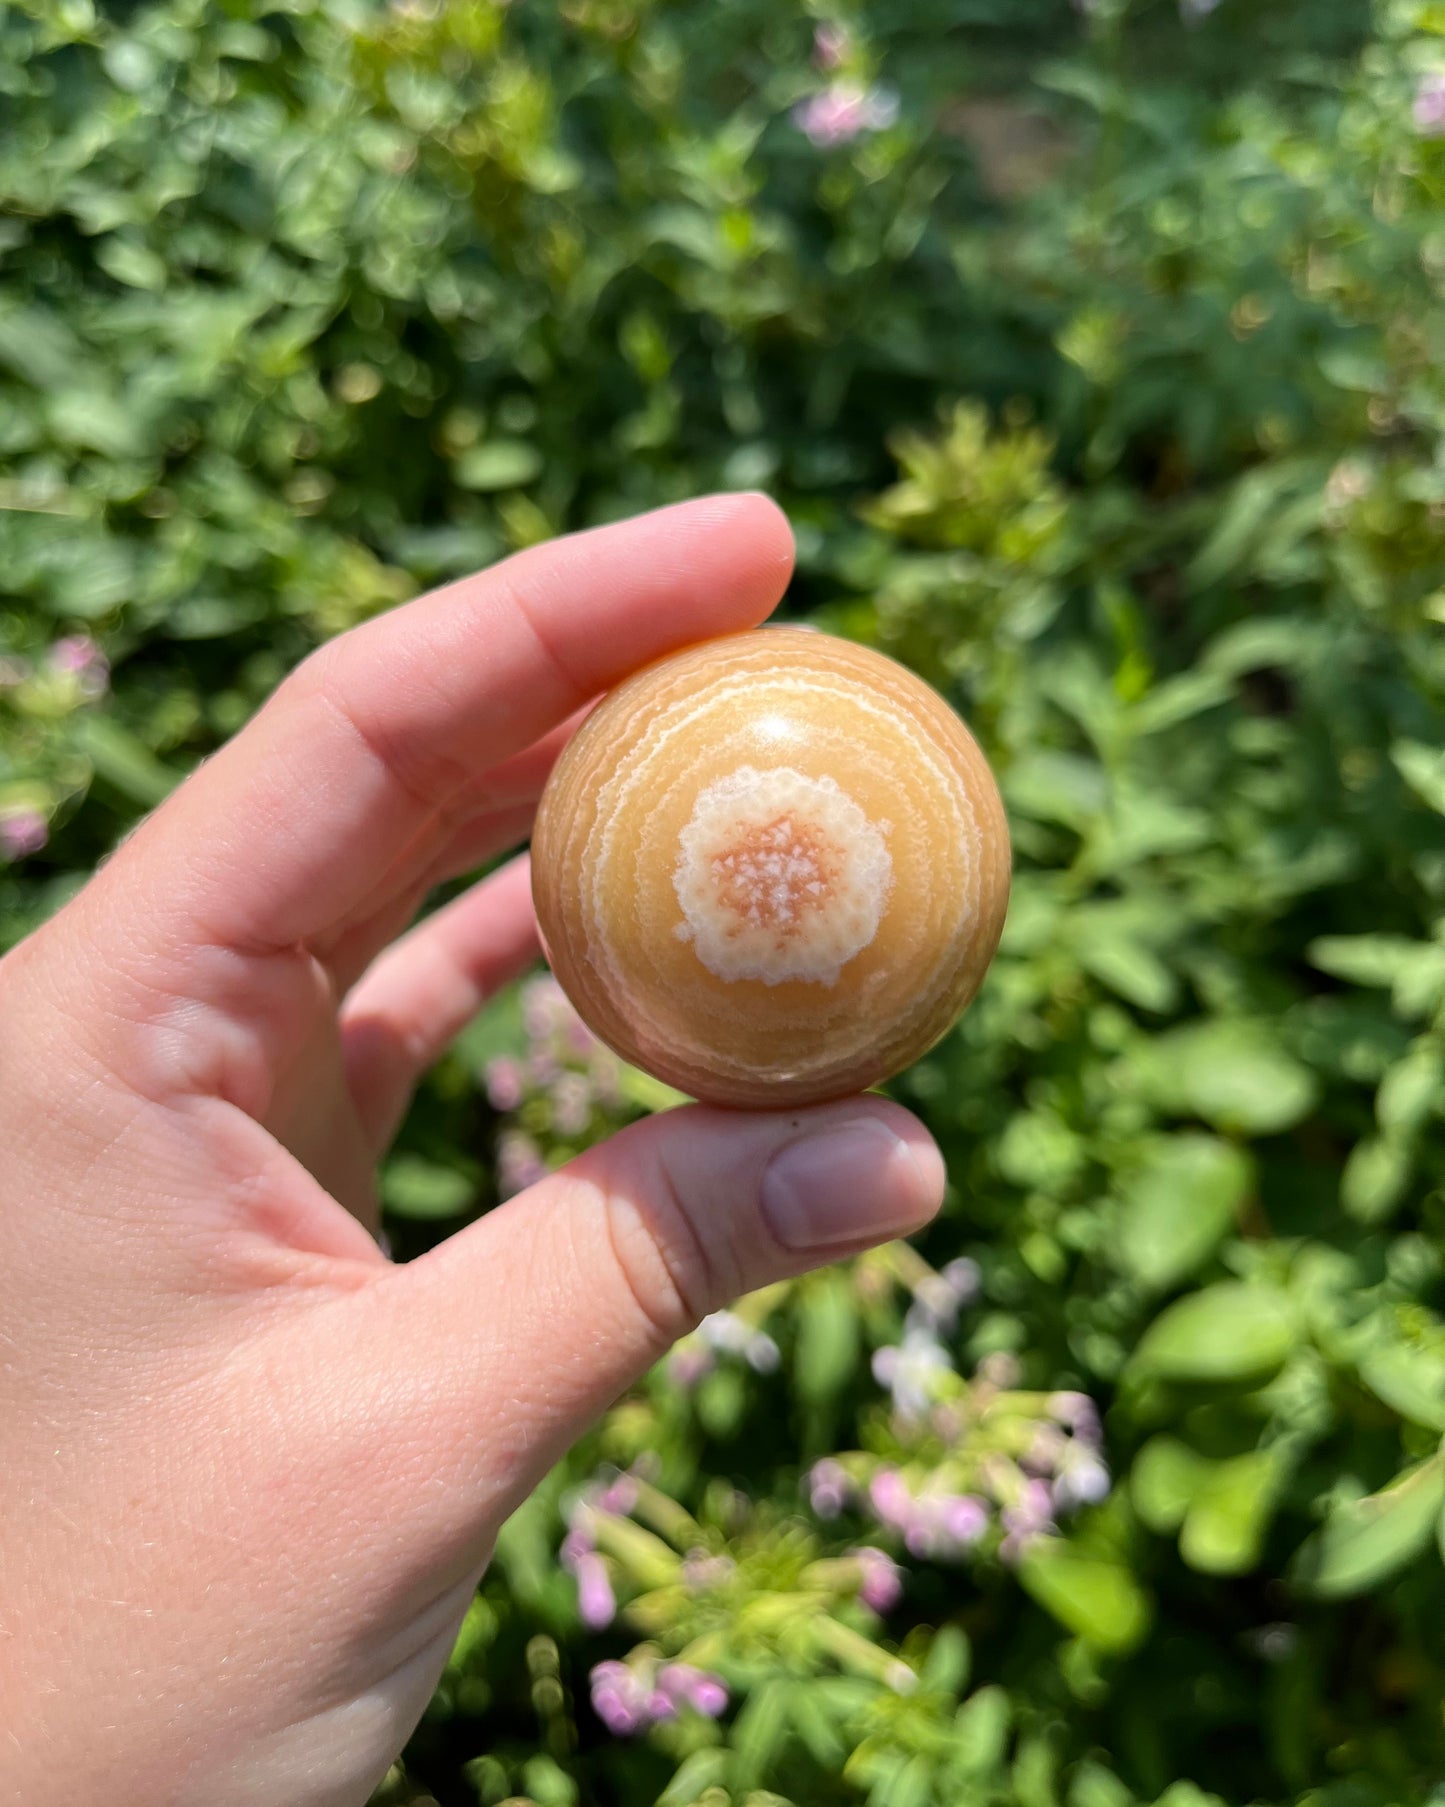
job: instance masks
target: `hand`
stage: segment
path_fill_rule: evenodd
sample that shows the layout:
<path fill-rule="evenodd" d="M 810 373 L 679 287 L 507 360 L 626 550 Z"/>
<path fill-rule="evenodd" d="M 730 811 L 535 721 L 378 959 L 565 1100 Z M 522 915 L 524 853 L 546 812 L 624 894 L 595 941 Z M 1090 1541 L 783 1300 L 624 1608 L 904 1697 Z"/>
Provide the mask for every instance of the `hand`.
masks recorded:
<path fill-rule="evenodd" d="M 911 1117 L 877 1098 L 766 1117 L 689 1107 L 639 1124 L 403 1267 L 377 1248 L 374 1172 L 418 1077 L 490 991 L 533 960 L 537 944 L 522 861 L 401 935 L 428 889 L 525 838 L 534 801 L 571 718 L 597 693 L 668 648 L 758 623 L 779 599 L 792 545 L 780 514 L 759 497 L 717 497 L 540 547 L 355 630 L 302 664 L 249 726 L 142 825 L 76 899 L 0 965 L 0 1799 L 166 1807 L 364 1803 L 428 1701 L 501 1523 L 566 1448 L 671 1342 L 731 1296 L 922 1225 L 942 1196 L 939 1155 Z"/>

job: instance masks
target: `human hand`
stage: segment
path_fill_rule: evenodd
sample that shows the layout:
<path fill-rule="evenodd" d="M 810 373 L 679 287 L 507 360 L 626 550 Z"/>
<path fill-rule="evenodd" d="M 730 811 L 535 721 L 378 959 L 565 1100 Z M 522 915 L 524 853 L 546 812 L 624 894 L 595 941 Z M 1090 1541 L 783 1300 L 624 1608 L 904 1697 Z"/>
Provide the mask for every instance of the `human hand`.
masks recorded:
<path fill-rule="evenodd" d="M 180 1807 L 333 1807 L 365 1801 L 428 1701 L 501 1522 L 572 1442 L 673 1340 L 734 1295 L 922 1225 L 942 1196 L 941 1160 L 913 1118 L 878 1098 L 765 1117 L 688 1107 L 642 1122 L 403 1267 L 377 1249 L 374 1169 L 421 1074 L 486 996 L 537 952 L 524 862 L 515 863 L 396 940 L 429 888 L 519 841 L 570 718 L 594 695 L 668 648 L 758 623 L 780 597 L 792 546 L 779 512 L 757 497 L 716 497 L 540 547 L 356 629 L 303 663 L 241 735 L 189 779 L 48 925 L 0 963 L 0 1702 L 0 1801 Z"/>

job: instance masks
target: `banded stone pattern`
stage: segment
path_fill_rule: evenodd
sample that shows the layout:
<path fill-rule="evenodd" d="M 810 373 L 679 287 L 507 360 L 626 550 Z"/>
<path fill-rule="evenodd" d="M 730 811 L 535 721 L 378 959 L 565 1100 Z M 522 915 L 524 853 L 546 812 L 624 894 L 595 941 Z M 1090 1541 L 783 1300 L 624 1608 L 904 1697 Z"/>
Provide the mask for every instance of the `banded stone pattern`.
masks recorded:
<path fill-rule="evenodd" d="M 997 789 L 982 754 L 960 719 L 927 684 L 883 655 L 808 629 L 772 627 L 704 643 L 645 668 L 610 694 L 586 720 L 557 764 L 541 802 L 533 837 L 534 904 L 555 976 L 591 1028 L 623 1057 L 696 1098 L 740 1108 L 785 1108 L 846 1095 L 899 1072 L 943 1035 L 976 992 L 999 941 L 1009 889 L 1009 837 Z"/>

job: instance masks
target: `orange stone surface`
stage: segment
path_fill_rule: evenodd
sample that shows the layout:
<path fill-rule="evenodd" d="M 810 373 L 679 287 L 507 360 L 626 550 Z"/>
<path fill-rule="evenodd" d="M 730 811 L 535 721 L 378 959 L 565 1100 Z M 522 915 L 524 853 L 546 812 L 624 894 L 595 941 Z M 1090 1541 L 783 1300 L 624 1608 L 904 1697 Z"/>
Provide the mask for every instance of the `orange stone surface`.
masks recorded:
<path fill-rule="evenodd" d="M 590 714 L 557 763 L 540 804 L 532 843 L 535 908 L 554 973 L 585 1022 L 625 1059 L 698 1099 L 739 1108 L 785 1108 L 846 1096 L 895 1074 L 932 1046 L 973 998 L 1000 940 L 1011 864 L 1006 821 L 989 766 L 964 724 L 935 691 L 890 658 L 816 631 L 778 626 L 703 643 L 642 670 L 617 688 Z"/>

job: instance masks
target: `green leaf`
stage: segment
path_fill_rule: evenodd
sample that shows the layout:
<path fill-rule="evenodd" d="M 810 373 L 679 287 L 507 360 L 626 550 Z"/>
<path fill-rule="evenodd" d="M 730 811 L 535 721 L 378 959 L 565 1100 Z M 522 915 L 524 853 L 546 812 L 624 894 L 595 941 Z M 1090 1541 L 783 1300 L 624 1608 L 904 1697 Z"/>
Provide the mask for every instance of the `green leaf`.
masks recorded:
<path fill-rule="evenodd" d="M 402 1219 L 428 1221 L 446 1219 L 463 1214 L 473 1202 L 476 1194 L 475 1182 L 462 1172 L 413 1155 L 403 1154 L 392 1157 L 383 1170 L 381 1185 L 382 1200 L 387 1211 Z"/>
<path fill-rule="evenodd" d="M 1248 566 L 1249 556 L 1274 518 L 1285 495 L 1319 481 L 1325 473 L 1314 460 L 1281 460 L 1250 472 L 1237 482 L 1218 519 L 1213 532 L 1186 570 L 1185 581 L 1190 589 L 1203 589 L 1228 577 Z"/>
<path fill-rule="evenodd" d="M 1435 951 L 1426 943 L 1395 935 L 1376 934 L 1372 935 L 1321 937 L 1312 942 L 1307 950 L 1309 959 L 1319 970 L 1361 986 L 1393 987 L 1409 966 Z"/>
<path fill-rule="evenodd" d="M 1140 941 L 1101 937 L 1082 939 L 1078 951 L 1081 966 L 1117 995 L 1142 1009 L 1163 1013 L 1173 1008 L 1178 998 L 1178 981 L 1169 967 Z"/>
<path fill-rule="evenodd" d="M 1213 1574 L 1242 1574 L 1254 1568 L 1260 1560 L 1264 1536 L 1275 1502 L 1280 1474 L 1280 1460 L 1272 1450 L 1259 1450 L 1208 1466 L 1186 1514 L 1180 1535 L 1180 1552 L 1186 1562 L 1197 1571 Z"/>
<path fill-rule="evenodd" d="M 1123 1182 L 1117 1248 L 1123 1266 L 1147 1286 L 1164 1289 L 1197 1267 L 1215 1248 L 1253 1185 L 1252 1163 L 1242 1151 L 1217 1138 L 1201 1134 L 1181 1134 L 1149 1144 L 1139 1167 Z"/>
<path fill-rule="evenodd" d="M 859 1354 L 859 1327 L 855 1294 L 846 1274 L 836 1270 L 826 1270 L 807 1283 L 798 1306 L 798 1333 L 794 1368 L 799 1398 L 809 1403 L 825 1403 L 835 1398 L 856 1372 Z"/>
<path fill-rule="evenodd" d="M 1391 758 L 1411 789 L 1433 810 L 1445 816 L 1445 749 L 1407 740 L 1399 740 L 1391 747 Z"/>
<path fill-rule="evenodd" d="M 1149 1327 L 1135 1353 L 1134 1364 L 1141 1373 L 1169 1380 L 1212 1382 L 1242 1381 L 1266 1376 L 1281 1366 L 1293 1348 L 1299 1334 L 1295 1313 L 1287 1296 L 1268 1284 L 1231 1281 L 1211 1286 L 1171 1304 Z"/>
<path fill-rule="evenodd" d="M 1347 1159 L 1341 1178 L 1341 1202 L 1349 1214 L 1365 1224 L 1385 1220 L 1401 1201 L 1413 1169 L 1413 1156 L 1409 1145 L 1391 1136 L 1365 1138 L 1355 1145 Z"/>
<path fill-rule="evenodd" d="M 933 1798 L 934 1766 L 929 1759 L 920 1754 L 912 1757 L 890 1780 L 888 1786 L 876 1795 L 881 1807 L 928 1807 Z"/>
<path fill-rule="evenodd" d="M 920 1685 L 922 1690 L 957 1695 L 966 1686 L 971 1665 L 971 1647 L 966 1633 L 959 1626 L 947 1625 L 940 1628 L 930 1644 L 928 1654 L 920 1672 Z"/>
<path fill-rule="evenodd" d="M 804 1684 L 792 1689 L 790 1697 L 790 1718 L 793 1729 L 816 1762 L 825 1768 L 841 1768 L 849 1753 L 849 1747 L 843 1738 L 834 1717 L 829 1713 L 817 1689 Z"/>
<path fill-rule="evenodd" d="M 1011 808 L 1034 820 L 1059 823 L 1082 834 L 1104 814 L 1109 793 L 1105 773 L 1097 762 L 1076 755 L 1041 751 L 1023 756 L 1001 775 L 1004 792 Z"/>
<path fill-rule="evenodd" d="M 96 773 L 132 802 L 145 810 L 163 802 L 184 775 L 167 766 L 111 716 L 86 711 L 74 719 L 73 732 L 76 743 L 89 759 Z"/>
<path fill-rule="evenodd" d="M 1273 1028 L 1262 1020 L 1217 1018 L 1190 1025 L 1155 1038 L 1136 1058 L 1141 1078 L 1162 1107 L 1175 1114 L 1197 1116 L 1218 1129 L 1238 1134 L 1269 1135 L 1289 1128 L 1308 1113 L 1316 1101 L 1317 1083 L 1310 1071 L 1286 1052 Z"/>
<path fill-rule="evenodd" d="M 1122 1781 L 1111 1771 L 1091 1759 L 1086 1759 L 1076 1766 L 1070 1784 L 1068 1796 L 1068 1807 L 1133 1807 L 1134 1797 Z"/>
<path fill-rule="evenodd" d="M 752 1692 L 733 1726 L 731 1739 L 734 1756 L 733 1787 L 745 1790 L 759 1785 L 780 1752 L 787 1736 L 788 1722 L 794 1688 L 775 1681 Z"/>
<path fill-rule="evenodd" d="M 1445 1073 L 1439 1045 L 1433 1036 L 1422 1036 L 1415 1041 L 1403 1058 L 1394 1064 L 1381 1080 L 1376 1099 L 1376 1114 L 1381 1128 L 1387 1132 L 1398 1130 L 1414 1131 L 1441 1104 Z"/>
<path fill-rule="evenodd" d="M 453 475 L 459 486 L 474 491 L 493 491 L 525 487 L 541 474 L 543 463 L 541 452 L 529 442 L 519 440 L 495 439 L 471 448 L 458 457 L 453 466 Z"/>
<path fill-rule="evenodd" d="M 1296 1560 L 1296 1577 L 1300 1585 L 1321 1596 L 1336 1599 L 1361 1594 L 1383 1582 L 1417 1558 L 1436 1536 L 1438 1518 L 1445 1507 L 1445 1459 L 1439 1455 L 1401 1476 L 1382 1492 L 1335 1507 L 1321 1530 L 1304 1545 Z"/>
<path fill-rule="evenodd" d="M 1006 1749 L 1012 1714 L 1009 1698 L 1005 1690 L 995 1684 L 979 1688 L 958 1711 L 953 1722 L 950 1753 L 953 1766 L 971 1774 L 984 1774 L 1001 1763 Z"/>
<path fill-rule="evenodd" d="M 657 1798 L 656 1807 L 693 1807 L 708 1790 L 723 1787 L 732 1755 L 727 1749 L 715 1747 L 696 1751 L 685 1759 L 668 1785 Z"/>
<path fill-rule="evenodd" d="M 1152 1438 L 1137 1455 L 1129 1475 L 1129 1494 L 1140 1519 L 1151 1530 L 1162 1535 L 1177 1531 L 1213 1464 L 1191 1447 L 1174 1438 L 1162 1435 Z"/>
<path fill-rule="evenodd" d="M 1377 1397 L 1407 1420 L 1445 1433 L 1445 1347 L 1420 1347 L 1404 1341 L 1391 1341 L 1367 1353 L 1358 1363 L 1360 1378 Z"/>
<path fill-rule="evenodd" d="M 1148 1599 L 1126 1567 L 1082 1553 L 1062 1539 L 1045 1539 L 1034 1545 L 1019 1563 L 1019 1578 L 1026 1591 L 1060 1623 L 1090 1644 L 1115 1654 L 1134 1648 L 1147 1630 L 1150 1614 Z"/>

